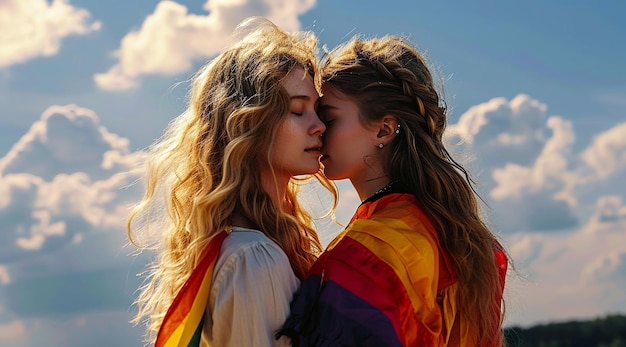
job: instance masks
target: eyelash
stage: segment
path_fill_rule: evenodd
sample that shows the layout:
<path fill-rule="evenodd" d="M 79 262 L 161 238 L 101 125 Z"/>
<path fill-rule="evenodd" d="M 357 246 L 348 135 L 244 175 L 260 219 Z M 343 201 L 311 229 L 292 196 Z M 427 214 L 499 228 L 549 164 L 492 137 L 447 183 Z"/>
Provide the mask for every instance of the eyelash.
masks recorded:
<path fill-rule="evenodd" d="M 292 114 L 298 116 L 302 116 L 303 114 L 304 113 L 300 113 L 292 112 Z"/>

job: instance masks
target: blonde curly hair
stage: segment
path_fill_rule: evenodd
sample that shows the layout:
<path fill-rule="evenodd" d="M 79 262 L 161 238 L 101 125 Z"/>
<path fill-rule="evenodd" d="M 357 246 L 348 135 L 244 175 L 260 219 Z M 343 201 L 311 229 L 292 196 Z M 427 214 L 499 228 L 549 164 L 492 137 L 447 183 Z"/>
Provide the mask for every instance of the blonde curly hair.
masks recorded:
<path fill-rule="evenodd" d="M 292 178 L 282 205 L 276 206 L 262 188 L 261 169 L 272 171 L 270 153 L 278 127 L 289 112 L 289 95 L 280 83 L 294 68 L 302 68 L 314 77 L 317 90 L 320 86 L 316 63 L 317 39 L 313 33 L 287 33 L 267 20 L 257 17 L 247 19 L 238 26 L 236 33 L 242 37 L 196 73 L 192 82 L 187 109 L 168 126 L 163 136 L 150 148 L 146 168 L 146 189 L 144 197 L 132 210 L 127 223 L 127 231 L 131 242 L 140 247 L 138 240 L 141 234 L 157 229 L 162 236 L 157 244 L 158 256 L 149 268 L 146 280 L 136 301 L 138 312 L 133 322 L 138 323 L 147 318 L 146 341 L 153 341 L 167 310 L 175 296 L 196 266 L 201 253 L 213 235 L 231 225 L 234 212 L 248 220 L 284 250 L 296 275 L 302 279 L 323 248 L 313 227 L 311 215 L 299 204 L 296 196 L 303 180 L 317 179 L 334 197 L 330 213 L 335 210 L 337 199 L 337 189 L 320 171 L 309 178 Z"/>

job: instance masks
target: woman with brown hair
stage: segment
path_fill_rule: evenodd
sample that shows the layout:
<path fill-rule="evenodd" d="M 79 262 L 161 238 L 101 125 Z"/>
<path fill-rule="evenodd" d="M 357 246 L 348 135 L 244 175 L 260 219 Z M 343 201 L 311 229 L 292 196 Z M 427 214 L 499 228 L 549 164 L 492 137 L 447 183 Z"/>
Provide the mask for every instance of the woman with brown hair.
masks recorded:
<path fill-rule="evenodd" d="M 495 235 L 490 231 L 482 219 L 478 201 L 467 171 L 451 157 L 444 145 L 443 135 L 446 124 L 446 109 L 436 90 L 431 73 L 422 55 L 405 39 L 391 36 L 366 40 L 354 39 L 330 52 L 322 63 L 322 100 L 318 111 L 327 128 L 324 138 L 322 163 L 327 177 L 334 180 L 349 179 L 362 201 L 347 228 L 332 242 L 314 265 L 291 306 L 292 314 L 278 335 L 291 336 L 294 346 L 470 346 L 489 347 L 502 345 L 502 297 L 507 266 L 507 258 Z"/>

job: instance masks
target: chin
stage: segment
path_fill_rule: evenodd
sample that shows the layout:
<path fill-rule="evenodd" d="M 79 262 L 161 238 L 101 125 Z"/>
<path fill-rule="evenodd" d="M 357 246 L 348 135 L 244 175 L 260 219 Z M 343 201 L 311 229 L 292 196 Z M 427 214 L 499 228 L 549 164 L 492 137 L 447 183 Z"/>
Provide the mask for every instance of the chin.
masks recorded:
<path fill-rule="evenodd" d="M 319 167 L 315 167 L 305 171 L 304 175 L 311 175 L 319 172 L 320 171 L 320 167 L 318 166 Z"/>
<path fill-rule="evenodd" d="M 335 180 L 342 179 L 337 177 L 339 176 L 332 174 L 334 173 L 326 168 L 324 171 L 324 175 L 329 179 L 331 180 Z"/>

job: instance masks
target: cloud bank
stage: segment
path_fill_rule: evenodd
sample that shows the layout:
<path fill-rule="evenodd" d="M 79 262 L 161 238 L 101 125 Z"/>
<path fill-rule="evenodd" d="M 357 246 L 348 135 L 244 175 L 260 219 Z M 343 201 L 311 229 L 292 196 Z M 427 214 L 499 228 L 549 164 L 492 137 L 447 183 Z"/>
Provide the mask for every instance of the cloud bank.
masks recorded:
<path fill-rule="evenodd" d="M 458 157 L 467 162 L 479 184 L 479 192 L 488 201 L 487 217 L 494 230 L 500 232 L 521 277 L 510 276 L 511 285 L 508 289 L 509 315 L 517 323 L 547 321 L 626 311 L 626 296 L 620 288 L 624 284 L 626 263 L 626 208 L 623 203 L 626 187 L 623 183 L 626 172 L 626 142 L 622 134 L 626 133 L 626 123 L 618 124 L 595 136 L 591 142 L 576 153 L 576 134 L 572 122 L 560 116 L 548 114 L 548 106 L 523 93 L 511 99 L 496 98 L 475 106 L 461 115 L 458 122 L 450 125 L 445 138 L 457 152 Z"/>
<path fill-rule="evenodd" d="M 102 27 L 99 21 L 90 21 L 90 14 L 87 10 L 77 8 L 69 4 L 69 0 L 2 0 L 0 4 L 0 47 L 0 69 L 28 61 L 37 57 L 54 55 L 58 53 L 63 39 L 72 35 L 84 35 L 98 30 Z"/>
<path fill-rule="evenodd" d="M 124 326 L 130 318 L 128 311 L 140 281 L 134 274 L 140 272 L 146 261 L 147 257 L 129 258 L 130 249 L 123 248 L 127 242 L 124 230 L 129 204 L 137 200 L 141 193 L 140 187 L 134 184 L 140 177 L 134 169 L 140 166 L 144 152 L 129 152 L 129 141 L 109 132 L 99 122 L 99 117 L 91 110 L 74 105 L 50 106 L 0 161 L 0 293 L 0 341 L 11 341 L 25 337 L 25 333 L 44 329 L 40 322 L 49 320 L 76 322 L 81 317 L 105 314 L 124 315 Z M 51 335 L 60 337 L 59 345 L 67 345 L 63 339 L 68 339 L 71 329 Z M 82 322 L 92 322 L 87 317 Z"/>
<path fill-rule="evenodd" d="M 189 71 L 195 61 L 216 55 L 230 40 L 231 35 L 237 23 L 250 16 L 264 16 L 285 30 L 292 31 L 298 30 L 300 26 L 297 16 L 315 6 L 315 0 L 300 0 L 287 2 L 278 0 L 263 1 L 259 0 L 210 0 L 205 3 L 204 8 L 210 14 L 206 15 L 189 14 L 186 6 L 173 1 L 165 0 L 158 3 L 153 13 L 144 20 L 139 30 L 128 33 L 121 41 L 119 49 L 112 55 L 119 61 L 106 72 L 94 75 L 94 79 L 98 87 L 105 90 L 125 90 L 137 87 L 139 77 L 143 75 L 172 75 Z"/>
<path fill-rule="evenodd" d="M 482 170 L 475 176 L 481 184 L 479 189 L 490 205 L 488 220 L 501 235 L 522 278 L 510 276 L 507 297 L 509 304 L 509 324 L 580 317 L 626 309 L 626 299 L 620 287 L 626 277 L 626 217 L 624 175 L 626 146 L 619 135 L 626 123 L 617 125 L 599 134 L 578 152 L 574 150 L 575 128 L 564 118 L 549 114 L 545 105 L 527 95 L 519 95 L 511 100 L 496 98 L 471 108 L 449 127 L 448 142 L 464 141 L 463 149 L 475 159 L 468 165 Z M 59 339 L 68 339 L 72 326 L 85 324 L 85 331 L 96 331 L 103 318 L 124 317 L 125 322 L 114 327 L 128 336 L 133 335 L 126 322 L 130 317 L 128 310 L 140 281 L 134 274 L 141 272 L 149 255 L 133 258 L 127 256 L 124 226 L 128 205 L 140 198 L 139 175 L 131 169 L 140 165 L 145 153 L 129 151 L 129 140 L 107 131 L 94 111 L 74 105 L 49 107 L 0 162 L 0 218 L 3 222 L 0 239 L 0 342 L 26 338 L 25 331 L 43 331 L 55 325 L 67 329 L 56 333 Z M 345 224 L 360 202 L 353 189 L 345 181 L 339 182 L 341 197 L 338 219 Z M 326 244 L 341 227 L 329 223 L 322 226 L 321 238 Z"/>

